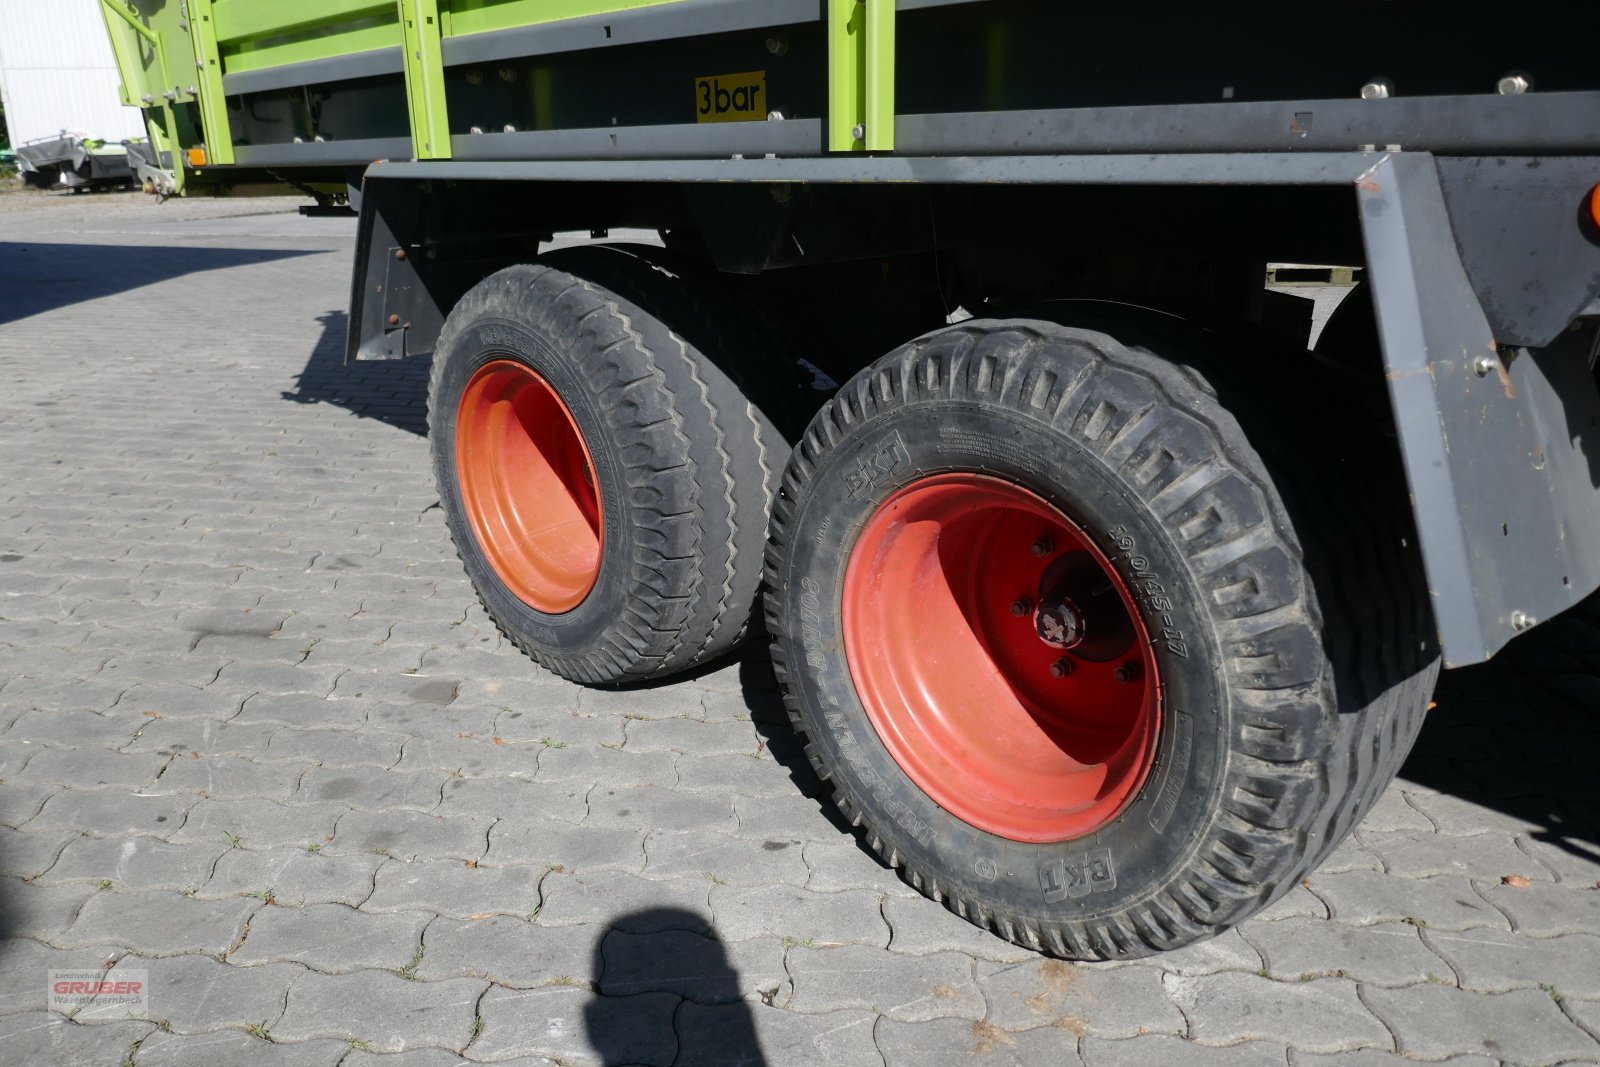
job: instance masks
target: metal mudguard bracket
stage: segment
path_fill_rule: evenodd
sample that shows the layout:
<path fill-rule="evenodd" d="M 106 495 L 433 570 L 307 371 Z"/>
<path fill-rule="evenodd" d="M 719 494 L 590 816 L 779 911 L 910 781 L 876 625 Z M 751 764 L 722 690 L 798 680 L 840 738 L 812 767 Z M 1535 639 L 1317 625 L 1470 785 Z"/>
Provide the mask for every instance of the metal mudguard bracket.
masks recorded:
<path fill-rule="evenodd" d="M 1501 201 L 1494 226 L 1478 237 L 1471 188 L 1458 183 L 1450 208 L 1441 176 L 1466 163 L 1541 169 L 1531 160 L 1436 160 L 1428 154 L 1387 155 L 1357 180 L 1356 188 L 1388 383 L 1445 662 L 1453 667 L 1485 660 L 1517 633 L 1577 603 L 1600 586 L 1600 401 L 1590 364 L 1593 327 L 1573 320 L 1600 289 L 1600 250 L 1576 213 L 1600 169 L 1600 159 L 1553 159 L 1542 164 L 1578 177 L 1546 184 L 1554 193 L 1529 197 L 1514 219 Z M 1550 277 L 1539 301 L 1520 301 L 1513 285 L 1496 286 L 1494 253 L 1513 254 L 1486 241 L 1526 245 L 1503 279 L 1524 288 Z"/>

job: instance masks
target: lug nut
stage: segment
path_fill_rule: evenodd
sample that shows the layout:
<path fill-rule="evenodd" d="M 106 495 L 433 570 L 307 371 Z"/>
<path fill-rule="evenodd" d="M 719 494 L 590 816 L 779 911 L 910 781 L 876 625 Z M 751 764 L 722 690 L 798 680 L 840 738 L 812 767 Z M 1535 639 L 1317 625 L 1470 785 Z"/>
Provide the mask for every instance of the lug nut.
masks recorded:
<path fill-rule="evenodd" d="M 1120 684 L 1131 683 L 1140 676 L 1140 669 L 1138 664 L 1130 660 L 1121 664 L 1115 669 L 1114 678 Z"/>
<path fill-rule="evenodd" d="M 1033 605 L 1031 600 L 1026 597 L 1019 597 L 1010 604 L 1010 611 L 1013 617 L 1021 617 L 1027 615 L 1032 609 Z"/>
<path fill-rule="evenodd" d="M 1053 678 L 1063 678 L 1072 674 L 1075 669 L 1075 665 L 1070 659 L 1062 658 L 1053 662 L 1050 667 L 1050 672 Z"/>
<path fill-rule="evenodd" d="M 1032 555 L 1036 557 L 1044 557 L 1054 550 L 1055 544 L 1054 539 L 1047 535 L 1042 535 L 1033 542 L 1031 546 Z"/>

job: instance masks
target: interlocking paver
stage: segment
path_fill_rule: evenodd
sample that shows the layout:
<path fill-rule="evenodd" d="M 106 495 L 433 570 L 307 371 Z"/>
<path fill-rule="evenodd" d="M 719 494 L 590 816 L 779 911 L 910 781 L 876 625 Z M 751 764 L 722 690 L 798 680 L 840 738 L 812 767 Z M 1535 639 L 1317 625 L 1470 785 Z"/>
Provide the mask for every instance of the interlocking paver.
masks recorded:
<path fill-rule="evenodd" d="M 80 835 L 71 831 L 20 831 L 0 825 L 0 874 L 25 879 L 35 878 L 52 867 L 67 845 L 79 839 Z"/>
<path fill-rule="evenodd" d="M 800 886 L 807 882 L 808 874 L 800 842 L 787 840 L 754 841 L 722 833 L 665 831 L 650 834 L 644 844 L 645 862 L 643 872 L 646 877 L 668 879 L 700 874 L 719 884 L 761 886 L 779 883 Z"/>
<path fill-rule="evenodd" d="M 262 798 L 280 801 L 287 799 L 296 789 L 300 778 L 313 765 L 303 762 L 280 762 L 262 763 L 238 756 L 201 754 L 199 759 L 175 757 L 160 778 L 140 790 L 147 795 L 171 793 L 210 797 L 219 799 Z"/>
<path fill-rule="evenodd" d="M 228 849 L 217 859 L 209 879 L 199 889 L 197 895 L 203 898 L 259 893 L 269 890 L 282 907 L 339 902 L 353 907 L 365 901 L 372 893 L 375 871 L 390 861 L 387 857 L 369 853 L 324 853 L 321 841 L 313 841 L 306 847 L 287 847 L 262 850 Z"/>
<path fill-rule="evenodd" d="M 818 949 L 795 944 L 789 951 L 786 967 L 793 980 L 794 994 L 784 1007 L 803 1012 L 826 1012 L 852 1008 L 872 1010 L 888 1018 L 906 1022 L 919 1022 L 942 1017 L 980 1019 L 985 1017 L 985 999 L 973 977 L 973 960 L 963 954 L 948 952 L 907 959 L 866 946 L 848 945 Z"/>
<path fill-rule="evenodd" d="M 17 937 L 0 941 L 0 1015 L 44 1011 L 46 1004 L 47 971 L 51 969 L 87 970 L 103 972 L 119 953 L 90 948 L 60 949 L 28 937 Z"/>
<path fill-rule="evenodd" d="M 189 811 L 182 828 L 173 834 L 173 841 L 210 843 L 223 841 L 235 847 L 262 849 L 301 845 L 329 839 L 342 813 L 339 809 L 294 806 L 263 799 L 245 800 L 202 798 Z"/>
<path fill-rule="evenodd" d="M 667 880 L 648 879 L 613 871 L 589 872 L 562 872 L 550 872 L 541 884 L 542 902 L 539 918 L 542 925 L 559 926 L 608 922 L 616 928 L 642 933 L 660 929 L 683 929 L 706 933 L 714 929 L 709 899 L 713 882 L 699 875 Z"/>
<path fill-rule="evenodd" d="M 315 804 L 333 804 L 361 811 L 373 812 L 399 808 L 427 812 L 439 807 L 446 776 L 441 773 L 406 773 L 392 772 L 380 775 L 342 767 L 313 766 L 298 776 L 298 785 L 293 798 L 296 803 Z M 457 812 L 437 812 L 441 814 L 453 814 Z"/>
<path fill-rule="evenodd" d="M 1145 1033 L 1185 1033 L 1185 1020 L 1162 983 L 1163 975 L 1150 968 L 1077 965 L 1055 960 L 1037 960 L 1018 964 L 977 963 L 978 982 L 988 1006 L 987 1020 L 1005 1030 L 1014 1031 L 1050 1026 L 1080 1035 L 1091 1032 L 1110 1038 L 1133 1037 Z"/>
<path fill-rule="evenodd" d="M 478 919 L 437 918 L 428 926 L 423 942 L 424 954 L 416 969 L 417 978 L 429 980 L 453 977 L 482 977 L 507 987 L 524 988 L 565 985 L 587 988 L 597 983 L 604 968 L 598 946 L 604 928 L 596 926 L 551 927 L 508 916 L 489 916 Z"/>
<path fill-rule="evenodd" d="M 752 887 L 719 884 L 712 887 L 710 901 L 716 928 L 726 940 L 732 941 L 761 936 L 773 936 L 821 946 L 854 943 L 887 947 L 890 932 L 880 912 L 881 897 L 867 891 L 847 891 L 827 894 L 815 893 L 787 885 L 775 884 Z"/>
<path fill-rule="evenodd" d="M 467 816 L 442 816 L 407 810 L 390 810 L 379 812 L 348 812 L 339 817 L 337 830 L 328 848 L 346 851 L 360 851 L 389 855 L 404 859 L 436 859 L 477 860 L 483 857 L 488 846 L 488 834 L 492 820 Z"/>
<path fill-rule="evenodd" d="M 442 815 L 485 815 L 508 819 L 539 816 L 575 823 L 582 822 L 589 810 L 586 797 L 596 787 L 583 783 L 545 783 L 516 775 L 503 777 L 474 778 L 445 776 L 436 813 Z"/>
<path fill-rule="evenodd" d="M 1451 974 L 1449 966 L 1425 945 L 1418 927 L 1404 923 L 1383 923 L 1367 926 L 1355 926 L 1318 919 L 1290 919 L 1279 922 L 1254 924 L 1250 930 L 1250 940 L 1260 949 L 1272 977 L 1284 980 L 1308 980 L 1315 977 L 1336 976 L 1379 985 L 1408 985 Z"/>
<path fill-rule="evenodd" d="M 1126 1039 L 1110 1040 L 1093 1036 L 1084 1037 L 1079 1048 L 1086 1067 L 1167 1067 L 1178 1064 L 1188 1067 L 1284 1067 L 1288 1063 L 1286 1047 L 1266 1042 L 1247 1042 L 1220 1048 L 1209 1047 L 1171 1036 L 1153 1034 Z M 1337 1055 L 1358 1057 L 1351 1062 L 1358 1065 L 1364 1053 L 1346 1053 Z M 1313 1062 L 1309 1056 L 1302 1060 L 1298 1062 Z"/>
<path fill-rule="evenodd" d="M 257 963 L 296 962 L 321 972 L 338 974 L 370 968 L 398 971 L 408 965 L 419 944 L 429 916 L 419 913 L 372 914 L 339 904 L 319 904 L 295 907 L 264 906 L 252 916 L 246 940 L 229 954 L 229 962 L 246 966 Z"/>
<path fill-rule="evenodd" d="M 756 1005 L 696 1005 L 686 1002 L 678 1012 L 678 1053 L 685 1064 L 716 1064 L 722 1067 L 754 1067 L 758 1064 L 827 1064 L 842 1067 L 882 1067 L 883 1059 L 872 1039 L 875 1017 L 865 1011 L 837 1011 L 811 1016 Z"/>
<path fill-rule="evenodd" d="M 70 927 L 52 938 L 64 947 L 104 946 L 125 948 L 148 956 L 202 952 L 221 957 L 240 938 L 251 915 L 261 906 L 257 900 L 201 900 L 170 891 L 121 892 L 109 889 L 93 892 L 78 911 Z"/>
<path fill-rule="evenodd" d="M 52 794 L 33 819 L 25 822 L 28 830 L 83 830 L 98 834 L 146 834 L 164 838 L 177 834 L 185 823 L 185 817 L 196 804 L 196 798 L 191 796 L 130 796 L 127 791 L 107 790 L 65 790 Z M 19 784 L 18 790 L 27 788 Z"/>
<path fill-rule="evenodd" d="M 881 912 L 891 931 L 890 948 L 897 953 L 921 955 L 947 951 L 960 952 L 977 958 L 1006 962 L 1016 962 L 1036 959 L 1036 954 L 987 934 L 941 907 L 928 908 L 920 897 L 888 895 L 883 901 Z"/>
<path fill-rule="evenodd" d="M 809 1064 L 1342 1063 L 1364 1067 L 1466 1054 L 1517 1063 L 1600 1059 L 1600 1010 L 1588 948 L 1600 935 L 1600 816 L 1584 754 L 1600 736 L 1600 633 L 1586 604 L 1515 643 L 1490 666 L 1446 674 L 1417 751 L 1350 840 L 1258 920 L 1194 947 L 1122 965 L 1054 965 L 983 932 L 919 896 L 844 830 L 794 740 L 760 647 L 671 684 L 625 690 L 581 690 L 537 668 L 499 635 L 465 580 L 436 502 L 423 426 L 428 360 L 343 366 L 344 302 L 354 230 L 350 220 L 296 218 L 289 203 L 7 196 L 0 256 L 0 456 L 0 936 L 0 1036 L 0 1061 L 122 1062 L 137 1038 L 134 1063 L 442 1063 L 478 1061 Z M 152 1022 L 77 1025 L 43 1014 L 44 971 L 124 958 L 153 983 Z M 53 245 L 71 271 L 149 283 L 78 290 L 18 268 L 17 241 Z M 109 353 L 89 373 L 58 354 L 62 335 Z M 153 255 L 189 271 L 172 278 L 143 269 Z"/>
<path fill-rule="evenodd" d="M 1362 843 L 1382 860 L 1388 874 L 1409 878 L 1445 874 L 1457 874 L 1473 877 L 1514 875 L 1519 874 L 1534 880 L 1554 880 L 1550 874 L 1518 848 L 1512 836 L 1505 833 L 1489 833 L 1474 835 L 1464 840 L 1439 836 L 1430 829 L 1397 831 L 1392 833 L 1359 833 Z"/>
<path fill-rule="evenodd" d="M 1520 988 L 1547 988 L 1580 998 L 1600 999 L 1600 938 L 1587 934 L 1569 934 L 1536 940 L 1501 931 L 1483 930 L 1463 933 L 1431 932 L 1426 940 L 1454 968 L 1461 988 L 1481 992 L 1497 992 Z"/>
<path fill-rule="evenodd" d="M 642 933 L 611 930 L 600 943 L 604 966 L 597 991 L 607 996 L 630 996 L 653 990 L 667 991 L 699 1004 L 725 1003 L 742 999 L 771 999 L 789 980 L 784 965 L 785 943 L 775 938 L 760 938 L 724 944 L 717 937 L 681 930 L 665 930 Z"/>
<path fill-rule="evenodd" d="M 685 830 L 698 830 L 733 833 L 740 823 L 734 812 L 735 799 L 726 795 L 683 792 L 651 785 L 617 788 L 603 782 L 588 792 L 586 825 L 634 828 L 640 825 L 642 816 L 647 812 L 651 820 Z"/>
<path fill-rule="evenodd" d="M 492 1062 L 533 1055 L 544 1056 L 575 1067 L 600 1067 L 611 1064 L 636 1064 L 665 1067 L 673 1062 L 679 1049 L 672 1022 L 681 1000 L 665 992 L 649 992 L 627 997 L 602 997 L 574 988 L 560 985 L 526 990 L 492 988 L 483 998 L 478 1012 L 484 1021 L 482 1031 L 467 1050 L 469 1059 Z"/>
<path fill-rule="evenodd" d="M 28 937 L 55 942 L 74 922 L 86 903 L 97 890 L 84 886 L 43 887 L 11 877 L 0 877 L 0 915 L 4 915 L 5 933 L 8 937 Z"/>
<path fill-rule="evenodd" d="M 884 1019 L 877 1026 L 876 1041 L 886 1067 L 969 1067 L 973 1064 L 997 1067 L 1029 1067 L 1034 1064 L 1075 1065 L 1082 1062 L 1077 1053 L 1077 1037 L 1074 1033 L 1053 1028 L 1039 1028 L 1013 1034 L 986 1022 L 942 1017 L 929 1022 L 913 1024 Z M 867 1064 L 875 1063 L 863 1051 L 856 1062 Z M 788 1062 L 813 1062 L 801 1057 Z"/>
<path fill-rule="evenodd" d="M 1483 1054 L 1519 1064 L 1549 1064 L 1568 1059 L 1590 1059 L 1596 1054 L 1593 1039 L 1567 1019 L 1551 997 L 1541 990 L 1522 990 L 1490 995 L 1469 992 L 1443 985 L 1428 985 L 1409 990 L 1367 989 L 1362 996 L 1395 1035 L 1399 1052 L 1417 1058 L 1438 1059 L 1457 1054 Z"/>
<path fill-rule="evenodd" d="M 272 1067 L 335 1067 L 345 1061 L 352 1048 L 346 1041 L 321 1040 L 279 1044 L 241 1032 L 220 1031 L 189 1035 L 156 1031 L 138 1046 L 136 1067 L 215 1067 L 219 1064 L 248 1064 Z"/>
<path fill-rule="evenodd" d="M 138 836 L 128 837 L 74 836 L 48 871 L 36 880 L 42 885 L 76 882 L 97 884 L 107 880 L 116 888 L 129 890 L 164 889 L 187 890 L 204 885 L 211 877 L 217 861 L 229 847 L 224 843 L 170 844 L 155 838 Z"/>
<path fill-rule="evenodd" d="M 493 867 L 451 859 L 404 861 L 397 860 L 383 865 L 377 872 L 373 893 L 362 905 L 363 910 L 375 912 L 409 910 L 463 918 L 493 913 L 526 916 L 539 910 L 540 885 L 547 868 L 540 866 Z"/>
<path fill-rule="evenodd" d="M 156 1028 L 153 1023 L 133 1021 L 94 1025 L 79 1025 L 52 1013 L 36 1012 L 0 1017 L 0 1047 L 8 1061 L 23 1064 L 75 1065 L 96 1062 L 117 1062 L 113 1057 L 121 1056 Z"/>
<path fill-rule="evenodd" d="M 488 833 L 489 846 L 485 862 L 492 865 L 545 866 L 582 871 L 611 870 L 636 873 L 646 864 L 646 854 L 641 846 L 642 830 L 580 826 L 560 820 L 534 816 L 530 817 L 510 817 L 494 822 Z M 565 857 L 563 864 L 556 857 Z"/>
<path fill-rule="evenodd" d="M 1300 982 L 1280 982 L 1254 975 L 1232 972 L 1205 979 L 1169 974 L 1163 980 L 1168 993 L 1190 1022 L 1189 1037 L 1204 1044 L 1232 1044 L 1244 1040 L 1261 1039 L 1310 1051 L 1338 1051 L 1368 1047 L 1387 1049 L 1394 1047 L 1389 1029 L 1358 999 L 1356 983 L 1334 978 Z"/>
<path fill-rule="evenodd" d="M 1361 870 L 1329 874 L 1317 873 L 1308 880 L 1315 893 L 1330 905 L 1333 920 L 1359 925 L 1395 921 L 1409 921 L 1444 930 L 1466 930 L 1480 928 L 1508 929 L 1507 919 L 1476 894 L 1468 878 L 1458 875 L 1439 875 L 1423 878 L 1397 878 L 1370 871 Z"/>
<path fill-rule="evenodd" d="M 230 966 L 203 955 L 183 955 L 157 960 L 131 954 L 121 957 L 105 976 L 109 982 L 124 978 L 129 970 L 145 970 L 149 984 L 147 1014 L 164 1028 L 184 1034 L 259 1026 L 269 1028 L 283 1012 L 285 988 L 303 972 L 299 967 L 283 964 L 247 968 Z M 127 1017 L 127 1006 L 103 1004 L 99 997 L 73 1016 L 76 1022 L 94 1022 Z"/>
<path fill-rule="evenodd" d="M 360 1043 L 376 1052 L 398 1052 L 418 1048 L 461 1049 L 471 1040 L 475 1009 L 488 983 L 468 978 L 426 982 L 409 980 L 384 971 L 365 971 L 353 982 L 350 977 L 309 973 L 298 977 L 289 988 L 285 1013 L 270 1032 L 274 1040 L 299 1041 L 325 1037 Z"/>

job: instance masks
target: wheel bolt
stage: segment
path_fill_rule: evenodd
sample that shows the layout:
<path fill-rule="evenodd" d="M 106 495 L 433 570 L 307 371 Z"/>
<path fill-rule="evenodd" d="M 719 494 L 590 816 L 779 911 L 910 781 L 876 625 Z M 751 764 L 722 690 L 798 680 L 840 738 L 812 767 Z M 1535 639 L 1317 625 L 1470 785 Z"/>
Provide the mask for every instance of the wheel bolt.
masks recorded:
<path fill-rule="evenodd" d="M 1050 672 L 1053 678 L 1063 678 L 1072 674 L 1075 669 L 1075 665 L 1070 659 L 1062 658 L 1053 662 L 1050 667 Z"/>
<path fill-rule="evenodd" d="M 1015 617 L 1021 617 L 1026 615 L 1033 609 L 1033 603 L 1028 597 L 1019 597 L 1011 603 L 1010 608 L 1011 615 Z"/>
<path fill-rule="evenodd" d="M 1042 557 L 1047 555 L 1053 551 L 1055 547 L 1055 542 L 1049 535 L 1042 535 L 1033 542 L 1031 546 L 1032 555 L 1036 557 Z"/>
<path fill-rule="evenodd" d="M 1123 684 L 1131 683 L 1140 676 L 1140 668 L 1138 664 L 1130 660 L 1121 664 L 1115 669 L 1114 676 L 1116 682 Z"/>

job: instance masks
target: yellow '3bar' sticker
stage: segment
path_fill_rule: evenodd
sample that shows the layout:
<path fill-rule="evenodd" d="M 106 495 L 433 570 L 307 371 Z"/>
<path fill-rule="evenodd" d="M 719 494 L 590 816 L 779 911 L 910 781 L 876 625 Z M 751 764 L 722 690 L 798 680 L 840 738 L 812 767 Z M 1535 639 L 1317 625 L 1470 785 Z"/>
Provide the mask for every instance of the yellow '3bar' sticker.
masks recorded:
<path fill-rule="evenodd" d="M 699 77 L 695 82 L 695 102 L 697 123 L 763 120 L 767 113 L 764 70 L 749 72 Z"/>

